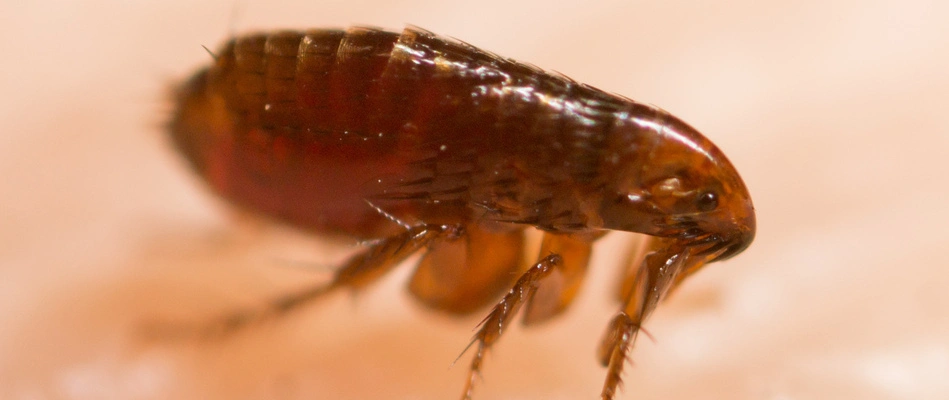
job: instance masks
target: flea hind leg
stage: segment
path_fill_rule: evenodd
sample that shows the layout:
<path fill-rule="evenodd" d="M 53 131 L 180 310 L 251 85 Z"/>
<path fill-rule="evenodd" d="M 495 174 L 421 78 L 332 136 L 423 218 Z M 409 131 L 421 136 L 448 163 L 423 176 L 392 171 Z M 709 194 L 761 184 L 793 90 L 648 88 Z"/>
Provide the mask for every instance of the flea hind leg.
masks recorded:
<path fill-rule="evenodd" d="M 454 225 L 421 225 L 409 229 L 401 233 L 379 241 L 349 259 L 335 273 L 333 278 L 330 282 L 273 299 L 262 308 L 240 310 L 226 314 L 225 316 L 197 329 L 186 329 L 173 336 L 190 335 L 207 338 L 227 335 L 247 326 L 264 320 L 278 317 L 300 307 L 337 289 L 343 288 L 360 289 L 378 280 L 400 263 L 420 250 L 443 240 L 453 240 L 462 234 L 462 228 Z"/>

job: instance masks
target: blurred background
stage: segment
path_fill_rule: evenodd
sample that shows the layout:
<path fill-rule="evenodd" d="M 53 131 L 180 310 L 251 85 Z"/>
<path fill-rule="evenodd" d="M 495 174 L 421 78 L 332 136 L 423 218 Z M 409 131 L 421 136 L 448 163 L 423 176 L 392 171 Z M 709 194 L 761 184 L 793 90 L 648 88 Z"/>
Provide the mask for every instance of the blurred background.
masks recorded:
<path fill-rule="evenodd" d="M 228 339 L 203 343 L 144 342 L 140 327 L 154 321 L 202 321 L 227 310 L 252 306 L 275 294 L 322 280 L 345 248 L 236 216 L 210 195 L 171 150 L 160 128 L 170 111 L 168 88 L 211 60 L 201 45 L 214 49 L 232 34 L 256 30 L 361 25 L 400 29 L 408 22 L 663 108 L 685 119 L 717 143 L 742 173 L 758 209 L 757 241 L 742 255 L 703 270 L 664 304 L 646 325 L 655 340 L 639 338 L 621 399 L 717 398 L 726 399 L 949 399 L 949 275 L 944 254 L 949 248 L 949 167 L 949 3 L 934 1 L 494 1 L 108 1 L 0 2 L 0 399 L 444 399 L 459 396 L 469 355 L 452 366 L 480 318 L 454 320 L 421 309 L 403 291 L 406 268 L 360 296 L 336 295 L 280 321 L 253 328 Z M 609 235 L 597 249 L 592 274 L 578 302 L 561 318 L 538 328 L 510 330 L 489 358 L 476 398 L 561 399 L 596 398 L 605 374 L 593 358 L 600 337 L 616 308 L 610 301 L 625 235 Z"/>

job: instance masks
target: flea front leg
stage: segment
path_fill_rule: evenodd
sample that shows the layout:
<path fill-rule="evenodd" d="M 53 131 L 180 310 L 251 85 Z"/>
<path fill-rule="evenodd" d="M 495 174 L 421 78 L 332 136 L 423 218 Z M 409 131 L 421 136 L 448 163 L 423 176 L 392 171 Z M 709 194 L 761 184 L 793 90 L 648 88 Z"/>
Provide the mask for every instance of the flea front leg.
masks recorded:
<path fill-rule="evenodd" d="M 647 251 L 642 254 L 637 268 L 632 268 L 621 289 L 626 297 L 623 308 L 612 320 L 605 334 L 598 351 L 598 358 L 602 365 L 608 368 L 607 374 L 601 394 L 603 400 L 613 400 L 618 387 L 622 385 L 622 370 L 629 358 L 629 353 L 644 321 L 677 280 L 677 276 L 690 267 L 690 253 L 671 239 L 651 238 Z"/>
<path fill-rule="evenodd" d="M 611 322 L 599 350 L 599 357 L 601 361 L 608 369 L 607 375 L 601 395 L 602 400 L 612 400 L 617 390 L 622 384 L 622 371 L 625 364 L 628 360 L 628 353 L 640 329 L 639 322 L 635 321 L 624 312 L 620 312 Z"/>

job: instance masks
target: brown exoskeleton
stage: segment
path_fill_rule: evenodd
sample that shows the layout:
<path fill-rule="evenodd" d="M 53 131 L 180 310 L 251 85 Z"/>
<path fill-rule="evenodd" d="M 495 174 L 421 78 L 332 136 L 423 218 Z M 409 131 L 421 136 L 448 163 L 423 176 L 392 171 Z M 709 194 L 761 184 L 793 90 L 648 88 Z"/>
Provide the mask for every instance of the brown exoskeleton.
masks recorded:
<path fill-rule="evenodd" d="M 643 322 L 666 293 L 705 264 L 731 257 L 748 247 L 755 234 L 755 213 L 745 184 L 722 152 L 690 126 L 666 112 L 410 26 L 402 34 L 363 28 L 249 35 L 231 40 L 217 53 L 213 65 L 202 70 L 176 90 L 176 110 L 169 127 L 176 147 L 218 194 L 238 204 L 312 231 L 378 239 L 343 265 L 328 284 L 276 300 L 267 311 L 285 312 L 337 288 L 359 288 L 371 283 L 412 254 L 424 253 L 408 288 L 426 306 L 452 314 L 469 314 L 497 301 L 473 340 L 475 354 L 463 398 L 469 399 L 484 356 L 521 309 L 526 326 L 542 322 L 563 312 L 579 292 L 594 242 L 610 229 L 650 235 L 647 250 L 630 266 L 620 286 L 621 309 L 609 325 L 598 358 L 609 369 L 601 398 L 613 399 L 630 348 Z M 532 266 L 523 262 L 524 232 L 530 226 L 544 231 L 540 254 Z M 234 329 L 251 313 L 230 318 Z"/>

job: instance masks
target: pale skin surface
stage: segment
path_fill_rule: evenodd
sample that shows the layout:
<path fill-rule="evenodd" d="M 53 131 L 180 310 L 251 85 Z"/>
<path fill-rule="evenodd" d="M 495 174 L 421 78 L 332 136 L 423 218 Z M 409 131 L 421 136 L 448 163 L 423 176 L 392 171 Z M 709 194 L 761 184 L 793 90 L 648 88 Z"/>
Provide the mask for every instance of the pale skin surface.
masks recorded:
<path fill-rule="evenodd" d="M 949 144 L 945 106 L 949 101 L 949 7 L 913 2 L 830 4 L 809 1 L 762 5 L 750 1 L 697 9 L 692 2 L 563 7 L 524 3 L 490 24 L 453 5 L 300 4 L 214 3 L 185 7 L 172 3 L 109 3 L 97 8 L 70 4 L 5 6 L 0 48 L 11 62 L 0 66 L 0 178 L 0 391 L 0 398 L 254 398 L 454 398 L 460 394 L 470 354 L 448 367 L 466 345 L 479 318 L 454 321 L 421 309 L 404 292 L 405 268 L 355 299 L 339 293 L 282 321 L 249 330 L 229 340 L 204 344 L 138 346 L 132 334 L 138 322 L 165 319 L 196 321 L 326 277 L 325 265 L 343 256 L 324 243 L 233 219 L 188 173 L 154 127 L 162 119 L 164 83 L 184 78 L 208 58 L 199 45 L 215 48 L 232 25 L 237 31 L 361 23 L 397 29 L 409 22 L 661 107 L 696 126 L 726 153 L 747 182 L 758 212 L 758 236 L 749 251 L 701 271 L 660 307 L 646 325 L 656 342 L 640 336 L 620 399 L 697 398 L 947 398 L 949 357 L 945 256 L 948 188 L 944 158 Z M 569 312 L 545 326 L 508 331 L 488 358 L 474 398 L 595 398 L 605 373 L 595 361 L 596 344 L 616 307 L 608 301 L 624 237 L 604 238 L 593 253 L 591 276 Z"/>

